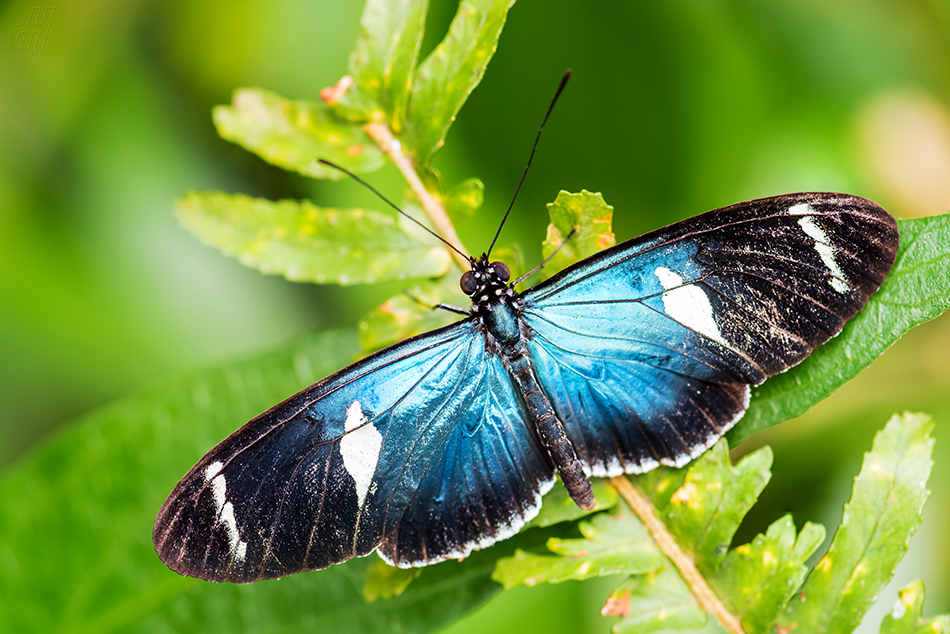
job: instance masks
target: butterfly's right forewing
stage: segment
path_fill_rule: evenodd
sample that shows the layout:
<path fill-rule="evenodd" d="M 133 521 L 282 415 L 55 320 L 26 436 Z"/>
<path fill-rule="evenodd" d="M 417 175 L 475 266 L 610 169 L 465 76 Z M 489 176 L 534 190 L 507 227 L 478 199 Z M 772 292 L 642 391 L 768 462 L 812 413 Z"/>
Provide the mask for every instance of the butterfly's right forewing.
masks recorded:
<path fill-rule="evenodd" d="M 710 445 L 738 420 L 748 405 L 749 387 L 802 361 L 812 350 L 839 332 L 879 287 L 897 255 L 898 235 L 894 219 L 875 203 L 855 196 L 827 193 L 802 193 L 744 202 L 688 219 L 611 248 L 581 262 L 524 293 L 526 305 L 523 318 L 532 331 L 528 342 L 540 380 L 581 459 L 596 475 L 646 471 L 658 463 L 680 465 Z"/>

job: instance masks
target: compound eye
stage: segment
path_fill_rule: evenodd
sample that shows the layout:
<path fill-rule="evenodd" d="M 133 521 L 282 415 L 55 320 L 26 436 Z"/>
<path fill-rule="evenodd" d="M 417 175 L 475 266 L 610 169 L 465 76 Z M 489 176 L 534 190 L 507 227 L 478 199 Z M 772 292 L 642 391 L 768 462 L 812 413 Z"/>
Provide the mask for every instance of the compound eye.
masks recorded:
<path fill-rule="evenodd" d="M 510 271 L 508 267 L 505 263 L 498 261 L 491 263 L 492 268 L 495 276 L 505 282 L 509 281 L 510 275 Z"/>
<path fill-rule="evenodd" d="M 470 270 L 463 273 L 460 279 L 460 288 L 465 294 L 470 296 L 476 292 L 477 288 L 477 281 L 473 272 Z"/>

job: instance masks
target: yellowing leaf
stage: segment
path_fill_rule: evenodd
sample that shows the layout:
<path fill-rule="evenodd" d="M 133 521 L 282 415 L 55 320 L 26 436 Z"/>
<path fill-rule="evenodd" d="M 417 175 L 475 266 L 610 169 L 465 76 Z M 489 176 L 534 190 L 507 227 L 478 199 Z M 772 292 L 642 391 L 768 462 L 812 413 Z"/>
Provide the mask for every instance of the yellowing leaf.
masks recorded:
<path fill-rule="evenodd" d="M 359 125 L 337 119 L 323 102 L 291 101 L 262 88 L 243 88 L 235 92 L 230 106 L 217 106 L 212 113 L 219 136 L 238 144 L 276 166 L 312 177 L 338 180 L 346 176 L 339 171 L 316 163 L 316 159 L 326 159 L 352 171 L 362 173 L 374 171 L 383 166 L 386 160 L 382 152 Z"/>
<path fill-rule="evenodd" d="M 581 579 L 619 573 L 645 572 L 656 569 L 660 564 L 661 556 L 643 526 L 626 505 L 620 505 L 616 512 L 596 514 L 590 521 L 582 521 L 579 526 L 584 538 L 580 539 L 551 538 L 546 546 L 557 556 L 530 553 L 519 549 L 513 556 L 499 560 L 492 578 L 508 588 L 521 584 L 555 583 L 571 579 Z"/>
<path fill-rule="evenodd" d="M 346 284 L 379 282 L 385 280 L 421 278 L 442 275 L 448 270 L 450 258 L 446 249 L 414 225 L 401 223 L 390 215 L 370 210 L 322 208 L 308 202 L 287 200 L 275 201 L 219 192 L 192 192 L 176 203 L 176 213 L 184 224 L 202 240 L 239 259 L 241 263 L 267 274 L 280 274 L 293 281 Z"/>
<path fill-rule="evenodd" d="M 433 155 L 443 144 L 448 131 L 469 94 L 479 83 L 494 52 L 509 9 L 515 0 L 462 0 L 445 38 L 419 66 L 413 83 L 403 143 L 420 164 L 428 163 Z"/>
<path fill-rule="evenodd" d="M 793 601 L 779 621 L 783 627 L 795 627 L 798 631 L 851 634 L 893 573 L 893 569 L 904 555 L 910 540 L 920 523 L 923 504 L 929 494 L 926 484 L 932 465 L 931 455 L 933 442 L 929 435 L 934 423 L 927 415 L 905 414 L 892 418 L 883 430 L 876 435 L 872 450 L 866 453 L 860 474 L 855 479 L 852 496 L 845 508 L 843 520 L 826 555 L 809 576 L 803 588 L 801 601 Z"/>
<path fill-rule="evenodd" d="M 391 126 L 396 133 L 401 130 L 423 33 L 428 5 L 428 0 L 369 0 L 364 9 L 360 24 L 360 35 L 349 62 L 349 73 L 356 81 L 354 89 L 362 92 L 388 114 Z"/>
<path fill-rule="evenodd" d="M 551 221 L 548 226 L 546 238 L 542 246 L 543 257 L 547 258 L 556 253 L 542 271 L 542 277 L 546 279 L 564 268 L 615 244 L 616 240 L 612 230 L 613 207 L 606 204 L 601 194 L 583 190 L 576 195 L 563 191 L 559 192 L 554 203 L 549 203 L 547 207 Z"/>

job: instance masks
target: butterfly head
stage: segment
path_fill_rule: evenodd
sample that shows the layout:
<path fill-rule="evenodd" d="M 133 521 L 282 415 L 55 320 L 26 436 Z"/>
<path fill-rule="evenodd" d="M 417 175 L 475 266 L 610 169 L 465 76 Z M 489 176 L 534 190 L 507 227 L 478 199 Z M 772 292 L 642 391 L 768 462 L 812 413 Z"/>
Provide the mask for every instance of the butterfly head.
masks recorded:
<path fill-rule="evenodd" d="M 471 258 L 471 270 L 464 272 L 460 279 L 460 289 L 473 300 L 473 312 L 478 312 L 488 305 L 514 297 L 515 293 L 509 284 L 510 270 L 505 263 L 498 261 L 489 261 L 487 255 L 483 254 L 479 259 Z"/>

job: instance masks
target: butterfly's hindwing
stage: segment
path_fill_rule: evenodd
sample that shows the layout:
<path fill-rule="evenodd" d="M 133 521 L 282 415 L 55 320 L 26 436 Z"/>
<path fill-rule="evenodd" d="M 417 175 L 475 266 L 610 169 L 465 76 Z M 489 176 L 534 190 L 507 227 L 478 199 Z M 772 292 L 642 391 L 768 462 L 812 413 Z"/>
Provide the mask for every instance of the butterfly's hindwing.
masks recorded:
<path fill-rule="evenodd" d="M 529 417 L 507 374 L 500 358 L 493 355 L 473 355 L 471 361 L 479 369 L 476 389 L 453 402 L 447 415 L 459 417 L 461 424 L 455 426 L 442 454 L 436 458 L 423 455 L 419 459 L 430 460 L 427 472 L 399 523 L 380 545 L 380 554 L 390 563 L 405 566 L 443 559 L 464 557 L 471 551 L 512 535 L 539 510 L 542 496 L 554 482 L 553 471 L 530 426 Z"/>
<path fill-rule="evenodd" d="M 304 390 L 248 423 L 209 453 L 181 481 L 158 514 L 153 535 L 158 553 L 173 570 L 215 581 L 247 582 L 325 566 L 370 552 L 382 543 L 381 551 L 395 564 L 425 563 L 466 554 L 472 548 L 509 534 L 537 512 L 541 494 L 553 481 L 552 469 L 526 424 L 523 409 L 497 357 L 486 358 L 484 339 L 467 321 L 407 341 L 372 356 Z"/>
<path fill-rule="evenodd" d="M 668 350 L 669 357 L 677 362 L 677 370 L 669 369 L 669 361 L 660 358 L 659 351 L 641 360 L 616 349 L 593 352 L 598 343 L 595 337 L 582 337 L 573 331 L 570 343 L 574 350 L 565 349 L 564 334 L 546 328 L 547 336 L 558 335 L 554 341 L 539 333 L 529 343 L 539 378 L 564 425 L 580 460 L 587 465 L 593 475 L 607 476 L 650 470 L 659 464 L 680 465 L 706 448 L 737 420 L 748 405 L 748 384 L 729 379 L 729 371 L 723 371 L 718 382 L 714 378 L 715 366 L 695 362 L 694 372 L 707 378 L 701 379 L 688 375 L 682 355 Z"/>
<path fill-rule="evenodd" d="M 796 194 L 746 202 L 698 216 L 611 248 L 577 264 L 524 293 L 526 307 L 522 318 L 532 331 L 529 343 L 540 378 L 580 457 L 594 473 L 604 475 L 647 470 L 658 463 L 679 465 L 705 448 L 738 420 L 747 405 L 748 386 L 799 363 L 811 350 L 839 332 L 845 322 L 865 304 L 893 263 L 899 238 L 893 218 L 874 203 L 858 197 L 836 194 Z"/>

